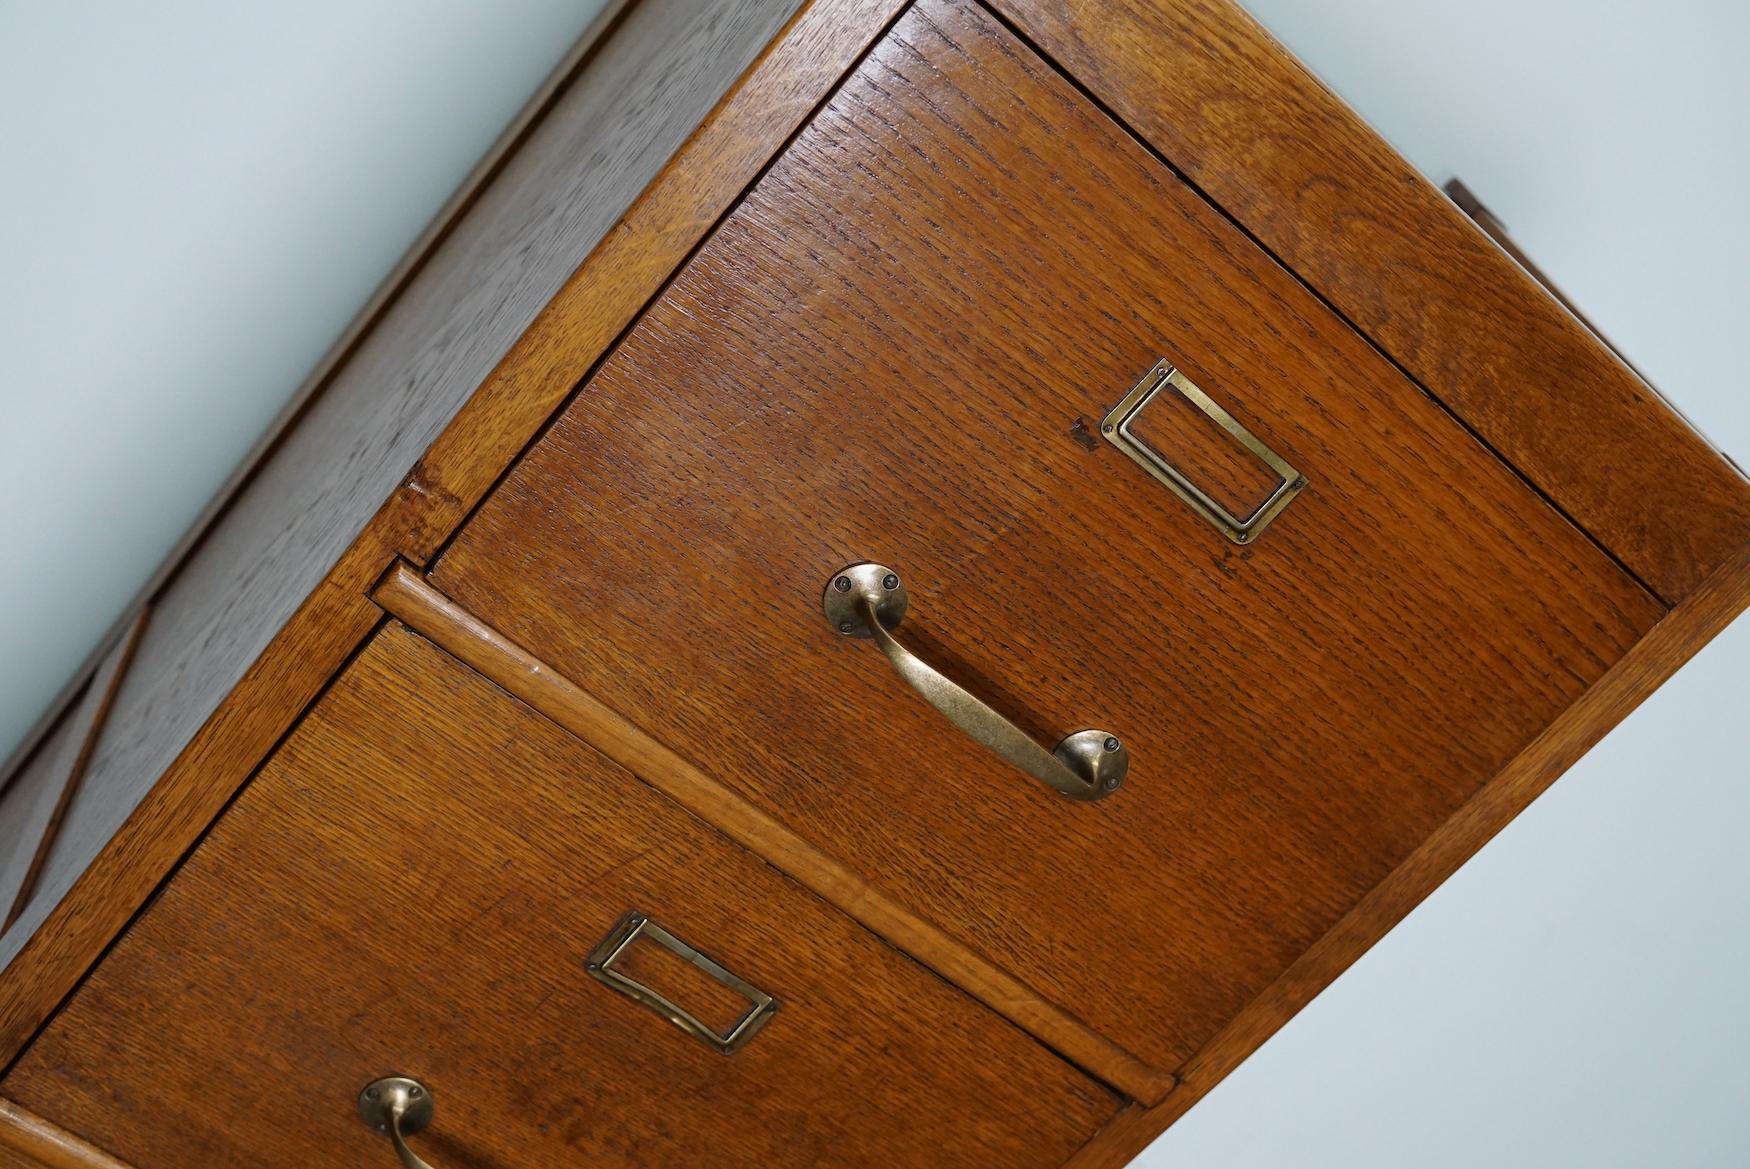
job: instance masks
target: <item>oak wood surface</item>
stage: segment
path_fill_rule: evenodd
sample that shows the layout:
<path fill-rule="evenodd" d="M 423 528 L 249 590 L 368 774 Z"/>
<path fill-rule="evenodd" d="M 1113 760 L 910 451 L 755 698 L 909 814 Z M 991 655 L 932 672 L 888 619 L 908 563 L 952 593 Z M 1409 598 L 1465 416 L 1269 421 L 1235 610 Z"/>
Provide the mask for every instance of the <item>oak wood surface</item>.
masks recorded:
<path fill-rule="evenodd" d="M 65 730 L 64 753 L 56 755 L 53 766 L 59 774 L 55 795 L 33 806 L 34 841 L 6 860 L 6 883 L 0 890 L 11 896 L 4 920 L 5 928 L 11 928 L 35 895 L 43 871 L 53 863 L 57 848 L 65 848 L 61 830 L 71 821 L 77 828 L 84 775 L 107 722 L 109 712 L 150 616 L 149 608 L 137 611 L 119 639 L 102 658 L 78 706 L 72 708 Z M 11 879 L 18 861 L 24 861 L 16 883 Z M 40 824 L 35 823 L 35 815 L 41 815 Z"/>
<path fill-rule="evenodd" d="M 437 551 L 604 353 L 891 20 L 907 0 L 811 0 L 735 89 L 604 239 L 469 400 L 468 409 L 438 439 L 416 469 L 413 479 L 431 497 L 426 526 L 407 543 L 407 557 L 422 563 Z"/>
<path fill-rule="evenodd" d="M 1161 1131 L 1150 1128 L 1157 1112 L 1133 1104 L 1123 1109 L 1096 1133 L 1094 1137 L 1066 1162 L 1062 1169 L 1119 1169 L 1133 1159 Z"/>
<path fill-rule="evenodd" d="M 1143 1065 L 1011 976 L 975 956 L 934 927 L 894 903 L 846 867 L 731 791 L 433 588 L 404 563 L 389 571 L 372 595 L 390 614 L 746 847 L 1088 1071 L 1137 1100 L 1157 1104 L 1173 1086 L 1173 1077 Z"/>
<path fill-rule="evenodd" d="M 1440 189 L 1483 233 L 1541 286 L 1599 341 L 1607 347 L 1657 394 L 1657 389 L 1646 376 L 1604 333 L 1530 256 L 1513 239 L 1506 226 L 1456 175 L 1443 183 Z M 1674 411 L 1676 407 L 1661 394 L 1661 400 Z"/>
<path fill-rule="evenodd" d="M 0 1099 L 0 1169 L 133 1169 L 109 1155 L 8 1100 Z"/>
<path fill-rule="evenodd" d="M 6 1096 L 144 1169 L 230 1164 L 345 1167 L 393 1161 L 386 1140 L 359 1124 L 353 1101 L 365 1083 L 394 1070 L 431 1087 L 438 1119 L 414 1144 L 439 1165 L 763 1166 L 1059 1166 L 1118 1108 L 1116 1099 L 1023 1035 L 413 633 L 389 625 L 345 671 L 4 1081 Z M 729 1058 L 586 974 L 587 955 L 629 908 L 638 908 L 782 1004 L 775 1019 Z"/>
<path fill-rule="evenodd" d="M 550 115 L 560 130 L 535 133 L 378 328 L 400 335 L 382 344 L 413 347 L 407 364 L 389 360 L 378 379 L 343 373 L 202 544 L 160 600 L 154 628 L 169 640 L 160 648 L 148 637 L 117 706 L 116 778 L 134 809 L 67 889 L 39 898 L 0 943 L 0 1058 L 14 1055 L 369 630 L 381 613 L 364 594 L 397 553 L 421 560 L 447 534 L 558 401 L 524 393 L 519 414 L 488 394 L 459 414 L 313 589 L 304 573 L 333 533 L 317 539 L 302 523 L 340 514 L 342 528 L 370 490 L 383 452 L 338 455 L 361 437 L 372 397 L 419 371 L 448 385 L 447 363 L 464 360 L 477 334 L 499 335 L 498 306 L 516 312 L 515 271 L 541 271 L 545 251 L 504 207 L 533 207 L 536 223 L 573 223 L 544 183 L 568 174 L 583 192 L 598 178 L 637 181 L 616 154 L 591 147 L 617 141 L 637 159 L 666 142 L 685 117 L 621 138 L 615 119 L 599 117 L 603 101 L 630 101 L 647 118 L 699 85 L 723 82 L 755 29 L 737 24 L 739 4 L 703 4 L 705 28 L 740 27 L 735 38 L 686 41 L 658 19 L 674 9 L 646 0 L 636 14 L 660 21 L 640 36 L 630 18 L 606 43 L 591 68 L 609 70 L 602 90 L 574 87 Z M 675 159 L 565 286 L 563 298 L 630 315 L 655 291 L 670 268 L 772 151 L 777 148 L 888 15 L 859 0 L 811 0 Z M 321 487 L 287 530 L 278 501 L 300 495 L 301 476 Z M 484 281 L 476 308 L 441 326 L 443 304 Z M 623 240 L 647 235 L 680 252 L 648 262 Z M 497 284 L 457 255 L 500 261 Z M 337 491 L 336 461 L 362 476 L 349 493 Z M 393 417 L 382 433 L 392 438 L 409 419 Z M 276 530 L 286 538 L 266 549 L 258 541 Z M 649 55 L 690 46 L 680 59 Z M 437 478 L 455 484 L 462 495 L 439 490 Z M 203 724 L 201 705 L 217 702 Z M 335 397 L 351 384 L 356 398 Z"/>
<path fill-rule="evenodd" d="M 475 388 L 794 10 L 797 0 L 642 0 L 616 27 L 578 77 L 363 339 L 350 343 L 350 355 L 156 598 L 154 622 L 90 766 L 78 824 L 43 877 L 43 896 L 28 909 L 22 930 L 0 941 L 0 961 L 11 957 L 175 761 L 421 457 Z"/>
<path fill-rule="evenodd" d="M 1178 1068 L 1606 670 L 1665 610 L 1296 282 L 976 5 L 926 0 L 908 11 L 683 270 L 439 560 L 432 580 L 459 603 L 920 916 L 1158 1070 Z M 1253 549 L 1238 550 L 1111 445 L 1078 438 L 1164 355 L 1311 480 Z M 905 627 L 923 652 L 1047 742 L 1091 724 L 1123 737 L 1136 763 L 1125 789 L 1097 805 L 1067 802 L 991 757 L 909 692 L 870 645 L 841 637 L 821 619 L 819 593 L 837 568 L 862 559 L 884 562 L 906 578 L 913 605 Z"/>
<path fill-rule="evenodd" d="M 1379 136 L 1231 0 L 992 0 L 993 6 L 1318 291 L 1667 601 L 1673 605 L 1750 536 L 1750 483 Z"/>
<path fill-rule="evenodd" d="M 1209 1043 L 1185 1066 L 1183 1083 L 1162 1104 L 1151 1109 L 1127 1109 L 1082 1150 L 1066 1169 L 1119 1169 L 1135 1157 L 1392 928 L 1706 644 L 1750 608 L 1750 546 L 1742 546 L 1452 817 Z"/>

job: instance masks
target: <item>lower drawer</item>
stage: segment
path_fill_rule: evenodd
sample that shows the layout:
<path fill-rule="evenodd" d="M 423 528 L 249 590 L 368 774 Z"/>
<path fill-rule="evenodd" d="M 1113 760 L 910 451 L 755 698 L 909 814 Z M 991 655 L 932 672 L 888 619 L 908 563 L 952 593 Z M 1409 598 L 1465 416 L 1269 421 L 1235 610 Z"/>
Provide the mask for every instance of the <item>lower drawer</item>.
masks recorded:
<path fill-rule="evenodd" d="M 436 1115 L 411 1146 L 439 1166 L 1060 1166 L 1120 1105 L 1099 1085 L 410 632 L 390 625 L 342 675 L 3 1081 L 0 1093 L 141 1169 L 231 1165 L 333 1168 L 396 1164 L 388 1138 L 360 1123 L 360 1090 L 390 1073 L 418 1080 Z"/>

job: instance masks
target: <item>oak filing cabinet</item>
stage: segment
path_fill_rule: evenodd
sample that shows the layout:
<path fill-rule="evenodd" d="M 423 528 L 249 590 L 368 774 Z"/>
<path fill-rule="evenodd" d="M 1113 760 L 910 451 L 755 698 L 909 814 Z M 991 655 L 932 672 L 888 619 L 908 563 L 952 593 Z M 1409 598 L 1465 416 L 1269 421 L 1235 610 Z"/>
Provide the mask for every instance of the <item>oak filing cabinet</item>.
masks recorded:
<path fill-rule="evenodd" d="M 650 0 L 617 8 L 527 116 L 69 706 L 17 768 L 4 796 L 12 910 L 1 978 L 0 1164 L 177 1169 L 197 1165 L 1096 1166 L 1120 1166 L 1314 995 L 1747 603 L 1750 483 L 1233 5 L 1217 0 L 837 0 L 709 5 Z"/>

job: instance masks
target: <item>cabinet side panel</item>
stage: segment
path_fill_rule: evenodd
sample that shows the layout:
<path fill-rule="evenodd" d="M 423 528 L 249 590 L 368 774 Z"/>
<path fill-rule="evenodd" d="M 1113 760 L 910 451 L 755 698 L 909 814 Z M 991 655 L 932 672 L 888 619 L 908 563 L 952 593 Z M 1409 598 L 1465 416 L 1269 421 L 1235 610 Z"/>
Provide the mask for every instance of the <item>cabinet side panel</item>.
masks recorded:
<path fill-rule="evenodd" d="M 646 0 L 637 5 L 416 278 L 165 589 L 70 814 L 83 825 L 79 837 L 50 860 L 36 897 L 0 945 L 0 964 L 11 959 L 337 559 L 530 322 L 790 16 L 798 0 Z"/>

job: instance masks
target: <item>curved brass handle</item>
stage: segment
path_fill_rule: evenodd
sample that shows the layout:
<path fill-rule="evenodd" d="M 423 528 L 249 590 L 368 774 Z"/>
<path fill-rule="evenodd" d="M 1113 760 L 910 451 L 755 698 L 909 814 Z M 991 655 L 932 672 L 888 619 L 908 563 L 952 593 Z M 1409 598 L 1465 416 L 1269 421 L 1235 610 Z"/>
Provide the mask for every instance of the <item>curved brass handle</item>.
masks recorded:
<path fill-rule="evenodd" d="M 361 1090 L 357 1104 L 359 1116 L 368 1127 L 389 1137 L 404 1169 L 434 1169 L 415 1154 L 406 1143 L 405 1136 L 416 1134 L 430 1125 L 434 1112 L 432 1094 L 424 1085 L 411 1078 L 392 1076 L 378 1079 Z"/>
<path fill-rule="evenodd" d="M 822 604 L 828 621 L 843 635 L 874 640 L 899 675 L 957 727 L 1016 767 L 1072 799 L 1087 801 L 1102 799 L 1120 788 L 1129 769 L 1128 751 L 1117 737 L 1098 729 L 1080 730 L 1063 739 L 1054 750 L 1048 750 L 994 709 L 924 661 L 892 635 L 908 608 L 908 597 L 898 575 L 878 564 L 864 563 L 845 568 L 828 580 Z"/>

